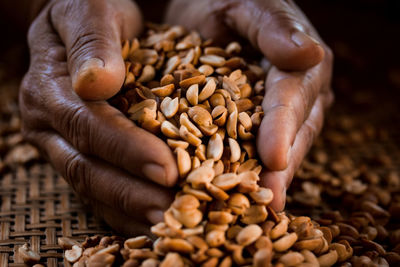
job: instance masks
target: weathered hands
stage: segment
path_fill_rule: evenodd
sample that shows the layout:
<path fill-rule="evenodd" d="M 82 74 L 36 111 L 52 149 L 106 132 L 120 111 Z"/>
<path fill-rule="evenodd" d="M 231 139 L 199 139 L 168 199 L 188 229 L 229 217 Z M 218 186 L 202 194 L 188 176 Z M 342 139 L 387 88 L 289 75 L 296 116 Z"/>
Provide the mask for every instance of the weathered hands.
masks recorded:
<path fill-rule="evenodd" d="M 271 0 L 267 1 L 257 0 L 210 0 L 204 1 L 172 0 L 167 15 L 167 23 L 180 24 L 192 29 L 196 29 L 204 36 L 219 41 L 226 41 L 236 34 L 248 39 L 252 45 L 260 50 L 272 65 L 266 80 L 266 93 L 263 104 L 265 114 L 258 135 L 258 152 L 267 169 L 261 176 L 261 184 L 274 190 L 274 199 L 272 206 L 279 211 L 284 208 L 286 196 L 286 189 L 290 184 L 294 174 L 321 129 L 323 122 L 324 110 L 331 104 L 333 97 L 330 86 L 333 58 L 331 51 L 322 41 L 313 27 L 298 7 L 290 0 Z"/>
<path fill-rule="evenodd" d="M 148 223 L 153 224 L 162 219 L 162 211 L 169 207 L 174 194 L 164 187 L 173 185 L 178 177 L 174 157 L 167 145 L 155 136 L 136 126 L 120 112 L 104 101 L 89 102 L 82 100 L 73 90 L 96 90 L 112 94 L 119 90 L 124 80 L 125 72 L 124 64 L 121 54 L 121 39 L 131 39 L 139 32 L 142 25 L 140 12 L 135 4 L 129 0 L 114 0 L 50 1 L 31 25 L 28 36 L 31 57 L 30 68 L 23 81 L 20 92 L 20 107 L 23 120 L 23 132 L 28 140 L 36 144 L 71 185 L 77 194 L 94 207 L 95 211 L 109 223 L 113 228 L 129 234 L 149 232 Z M 147 178 L 161 185 L 156 184 L 143 178 Z"/>

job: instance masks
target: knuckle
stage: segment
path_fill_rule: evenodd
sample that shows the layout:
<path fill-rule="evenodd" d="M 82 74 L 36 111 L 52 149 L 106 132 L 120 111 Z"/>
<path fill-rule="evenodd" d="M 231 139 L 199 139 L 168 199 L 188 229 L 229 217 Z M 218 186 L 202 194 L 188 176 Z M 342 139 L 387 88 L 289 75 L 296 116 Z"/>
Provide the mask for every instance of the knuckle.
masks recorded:
<path fill-rule="evenodd" d="M 90 168 L 87 168 L 87 164 L 82 156 L 79 152 L 74 152 L 76 153 L 72 153 L 65 158 L 65 161 L 63 173 L 64 177 L 71 186 L 72 186 L 73 190 L 79 194 L 83 193 L 86 195 L 91 195 L 88 191 L 91 187 L 87 185 L 91 185 L 91 177 Z"/>
<path fill-rule="evenodd" d="M 65 107 L 65 114 L 61 120 L 58 115 L 55 123 L 59 124 L 59 128 L 64 132 L 69 140 L 76 149 L 83 153 L 89 153 L 90 149 L 90 144 L 89 142 L 91 134 L 89 121 L 87 111 L 85 107 L 81 105 L 71 106 Z"/>
<path fill-rule="evenodd" d="M 278 25 L 278 26 L 288 28 L 292 28 L 294 27 L 300 30 L 305 31 L 305 28 L 303 24 L 294 13 L 290 12 L 289 10 L 281 9 L 276 9 L 272 11 L 271 11 L 270 15 L 271 17 L 271 21 L 272 21 Z"/>

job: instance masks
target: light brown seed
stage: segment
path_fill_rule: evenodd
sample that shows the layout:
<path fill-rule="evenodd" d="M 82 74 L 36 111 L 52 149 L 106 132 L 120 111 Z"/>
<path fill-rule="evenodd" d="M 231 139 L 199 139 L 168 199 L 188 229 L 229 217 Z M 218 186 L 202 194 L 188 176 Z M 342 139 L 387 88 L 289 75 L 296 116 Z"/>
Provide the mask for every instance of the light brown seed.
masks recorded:
<path fill-rule="evenodd" d="M 241 164 L 238 170 L 238 172 L 239 174 L 245 172 L 253 170 L 258 166 L 258 162 L 257 159 L 250 159 Z"/>
<path fill-rule="evenodd" d="M 213 67 L 209 65 L 205 64 L 203 65 L 201 65 L 198 69 L 201 73 L 205 75 L 206 77 L 211 75 L 214 71 Z"/>
<path fill-rule="evenodd" d="M 70 249 L 75 245 L 80 245 L 79 242 L 71 238 L 65 237 L 59 237 L 58 240 L 58 245 L 64 250 Z"/>
<path fill-rule="evenodd" d="M 151 65 L 155 64 L 158 58 L 158 52 L 152 49 L 138 49 L 134 51 L 129 55 L 129 59 L 134 62 L 138 62 L 144 65 Z"/>
<path fill-rule="evenodd" d="M 195 156 L 193 156 L 192 159 L 192 169 L 195 169 L 201 166 L 201 162 L 199 158 Z"/>
<path fill-rule="evenodd" d="M 193 228 L 197 226 L 201 221 L 203 217 L 203 215 L 201 211 L 197 209 L 185 210 L 180 210 L 173 208 L 172 207 L 172 212 L 175 218 L 186 227 L 189 228 Z"/>
<path fill-rule="evenodd" d="M 181 62 L 181 61 L 178 55 L 174 56 L 167 60 L 166 66 L 163 72 L 163 75 L 166 75 L 171 73 L 178 67 Z"/>
<path fill-rule="evenodd" d="M 215 176 L 219 176 L 219 175 L 223 174 L 224 170 L 224 165 L 222 161 L 223 160 L 217 160 L 219 161 L 215 162 L 213 168 L 215 172 Z"/>
<path fill-rule="evenodd" d="M 182 113 L 180 116 L 180 125 L 182 125 L 186 127 L 189 131 L 190 132 L 196 136 L 200 138 L 204 137 L 203 136 L 202 132 L 191 122 L 187 114 L 188 113 Z"/>
<path fill-rule="evenodd" d="M 231 195 L 228 201 L 228 205 L 236 215 L 240 215 L 244 214 L 246 210 L 250 207 L 250 203 L 248 199 L 244 194 L 239 193 L 235 193 Z"/>
<path fill-rule="evenodd" d="M 186 94 L 186 98 L 190 104 L 194 106 L 198 104 L 199 98 L 199 88 L 198 84 L 192 84 L 187 90 Z"/>
<path fill-rule="evenodd" d="M 175 149 L 175 153 L 177 154 L 177 162 L 178 170 L 180 177 L 184 177 L 188 174 L 191 169 L 191 161 L 189 153 L 185 150 L 179 147 Z"/>
<path fill-rule="evenodd" d="M 272 202 L 273 198 L 273 193 L 271 189 L 262 187 L 259 187 L 258 191 L 254 192 L 250 192 L 250 195 L 251 197 L 257 204 L 268 205 Z"/>
<path fill-rule="evenodd" d="M 216 84 L 214 80 L 212 79 L 210 79 L 203 88 L 200 93 L 198 97 L 199 101 L 202 102 L 206 100 L 214 94 L 216 88 Z"/>
<path fill-rule="evenodd" d="M 225 232 L 218 230 L 214 230 L 212 231 L 211 231 L 206 234 L 206 240 L 207 244 L 211 247 L 218 247 L 224 244 L 225 242 Z"/>
<path fill-rule="evenodd" d="M 238 185 L 241 181 L 239 176 L 234 173 L 225 173 L 215 177 L 212 182 L 215 185 L 225 191 L 232 189 Z"/>
<path fill-rule="evenodd" d="M 224 148 L 223 146 L 223 142 L 220 135 L 218 134 L 214 134 L 209 140 L 207 147 L 207 158 L 209 159 L 213 159 L 214 161 L 218 161 L 222 156 Z"/>
<path fill-rule="evenodd" d="M 270 232 L 270 238 L 272 239 L 276 239 L 280 237 L 286 233 L 288 229 L 289 221 L 289 219 L 284 215 L 280 216 L 278 217 L 280 217 L 280 221 Z"/>
<path fill-rule="evenodd" d="M 167 143 L 172 150 L 174 150 L 178 147 L 182 148 L 183 149 L 187 149 L 189 145 L 189 143 L 185 141 L 171 139 L 167 139 Z M 179 129 L 178 131 L 178 138 L 179 136 Z"/>
<path fill-rule="evenodd" d="M 184 88 L 182 89 L 186 89 L 188 88 L 192 85 L 196 84 L 200 85 L 204 84 L 205 80 L 205 75 L 196 75 L 198 76 L 191 77 L 183 80 L 179 82 L 180 87 Z"/>
<path fill-rule="evenodd" d="M 172 99 L 169 97 L 165 97 L 161 103 L 160 106 L 160 108 L 162 112 L 165 116 L 168 119 L 173 117 L 178 111 L 179 102 L 178 97 L 176 97 L 173 99 Z"/>
<path fill-rule="evenodd" d="M 237 42 L 232 42 L 230 43 L 229 43 L 225 49 L 226 53 L 229 55 L 236 54 L 240 53 L 242 48 L 241 49 L 241 45 Z"/>
<path fill-rule="evenodd" d="M 259 176 L 253 171 L 245 171 L 247 172 L 243 172 L 238 175 L 240 182 L 238 189 L 239 192 L 244 193 L 257 192 L 259 188 L 258 182 L 259 180 Z"/>
<path fill-rule="evenodd" d="M 161 262 L 159 267 L 184 267 L 184 263 L 182 259 L 178 253 L 170 252 L 165 256 L 165 257 L 163 261 Z"/>
<path fill-rule="evenodd" d="M 180 132 L 180 130 L 174 125 L 170 122 L 166 120 L 161 125 L 161 132 L 167 137 L 176 139 L 181 137 Z"/>
<path fill-rule="evenodd" d="M 336 250 L 330 250 L 329 252 L 325 254 L 318 257 L 318 261 L 321 267 L 328 267 L 333 265 L 337 262 L 338 258 L 338 254 Z"/>
<path fill-rule="evenodd" d="M 214 93 L 210 98 L 209 100 L 212 107 L 221 106 L 225 106 L 226 104 L 225 99 L 223 95 L 219 93 Z"/>
<path fill-rule="evenodd" d="M 245 223 L 246 224 L 255 224 L 260 223 L 266 220 L 268 213 L 265 206 L 263 205 L 251 205 L 249 208 L 245 209 L 244 213 L 242 215 L 241 222 Z"/>
<path fill-rule="evenodd" d="M 272 254 L 272 250 L 265 248 L 261 248 L 263 249 L 259 249 L 254 255 L 253 262 L 253 266 L 256 267 L 269 267 L 271 266 Z"/>
<path fill-rule="evenodd" d="M 251 87 L 248 83 L 244 83 L 243 85 L 239 86 L 241 97 L 242 98 L 237 101 L 239 101 L 243 99 L 246 99 L 251 96 L 252 92 L 252 88 Z M 245 111 L 250 109 L 240 109 L 240 112 Z"/>
<path fill-rule="evenodd" d="M 239 124 L 238 127 L 238 134 L 241 140 L 249 140 L 254 139 L 254 135 L 250 132 L 248 132 L 246 131 L 244 126 L 241 124 Z"/>
<path fill-rule="evenodd" d="M 101 253 L 99 254 L 97 253 L 91 256 L 90 256 L 87 262 L 87 266 L 94 266 L 111 267 L 115 260 L 115 256 L 107 253 Z"/>
<path fill-rule="evenodd" d="M 301 253 L 297 252 L 291 252 L 288 252 L 280 257 L 279 260 L 282 263 L 286 266 L 296 266 L 304 261 L 304 257 Z"/>
<path fill-rule="evenodd" d="M 129 108 L 128 113 L 130 115 L 130 119 L 134 121 L 137 121 L 142 118 L 145 107 L 146 108 L 152 112 L 155 116 L 154 115 L 154 119 L 156 118 L 157 106 L 157 102 L 153 99 L 147 99 L 135 104 L 134 104 Z"/>
<path fill-rule="evenodd" d="M 197 146 L 201 145 L 202 140 L 190 132 L 189 131 L 184 125 L 182 125 L 179 130 L 179 134 L 182 139 L 186 141 L 190 144 L 197 147 Z"/>
<path fill-rule="evenodd" d="M 173 84 L 168 84 L 166 85 L 154 88 L 151 89 L 151 92 L 156 95 L 160 97 L 165 97 L 171 95 L 173 93 L 175 89 L 175 85 Z"/>
<path fill-rule="evenodd" d="M 224 126 L 226 121 L 227 115 L 228 114 L 227 110 L 224 106 L 218 105 L 220 106 L 217 106 L 213 109 L 211 114 L 215 124 L 220 127 Z"/>
<path fill-rule="evenodd" d="M 199 58 L 199 59 L 202 64 L 207 64 L 214 67 L 221 67 L 225 64 L 226 60 L 223 57 L 215 55 L 204 55 Z"/>
<path fill-rule="evenodd" d="M 250 131 L 252 128 L 252 122 L 250 116 L 245 112 L 240 112 L 238 115 L 238 119 L 239 121 L 243 126 L 246 131 Z"/>
<path fill-rule="evenodd" d="M 293 232 L 293 233 L 288 234 L 283 236 L 279 239 L 277 241 L 273 242 L 273 247 L 276 251 L 281 252 L 288 250 L 297 240 L 298 237 L 296 233 Z"/>
<path fill-rule="evenodd" d="M 194 196 L 198 199 L 202 201 L 212 201 L 212 197 L 205 192 L 201 190 L 192 188 L 188 185 L 184 185 L 183 190 L 184 193 L 193 195 Z"/>
<path fill-rule="evenodd" d="M 167 74 L 163 76 L 160 81 L 160 85 L 163 86 L 170 84 L 173 84 L 175 80 L 174 81 L 174 77 L 170 74 Z"/>
<path fill-rule="evenodd" d="M 167 226 L 170 227 L 177 229 L 181 229 L 182 228 L 182 224 L 175 218 L 171 209 L 170 209 L 164 212 L 164 221 Z"/>
<path fill-rule="evenodd" d="M 250 99 L 246 98 L 242 98 L 240 99 L 235 101 L 235 103 L 237 107 L 239 113 L 244 112 L 248 112 L 253 110 L 254 106 L 254 104 Z"/>
<path fill-rule="evenodd" d="M 141 248 L 147 245 L 151 244 L 151 240 L 149 237 L 145 236 L 138 236 L 136 237 L 130 238 L 125 241 L 124 244 L 124 248 L 129 249 L 134 249 Z"/>
<path fill-rule="evenodd" d="M 155 75 L 155 70 L 153 66 L 151 65 L 146 65 L 143 69 L 141 74 L 139 78 L 137 80 L 138 82 L 145 83 L 150 81 L 154 79 Z"/>
<path fill-rule="evenodd" d="M 226 126 L 227 132 L 230 137 L 234 139 L 237 139 L 237 112 L 235 111 L 229 115 Z"/>
<path fill-rule="evenodd" d="M 232 81 L 229 77 L 225 76 L 223 78 L 223 88 L 227 90 L 230 94 L 233 100 L 237 100 L 240 99 L 241 95 L 240 89 L 239 88 L 234 81 Z"/>
<path fill-rule="evenodd" d="M 228 199 L 229 197 L 229 196 L 226 192 L 221 189 L 210 183 L 208 184 L 206 184 L 206 188 L 209 193 L 217 199 L 220 200 L 224 201 Z"/>
<path fill-rule="evenodd" d="M 213 124 L 209 126 L 204 126 L 200 125 L 199 127 L 203 134 L 207 136 L 211 136 L 217 133 L 218 129 L 218 126 Z"/>
<path fill-rule="evenodd" d="M 236 240 L 238 244 L 243 246 L 247 246 L 253 243 L 261 236 L 263 231 L 262 231 L 261 227 L 255 224 L 250 224 L 242 229 L 238 234 L 236 237 Z"/>
<path fill-rule="evenodd" d="M 165 248 L 169 251 L 177 252 L 185 254 L 194 252 L 194 248 L 192 244 L 189 242 L 183 239 L 173 238 L 166 238 L 163 240 Z"/>
<path fill-rule="evenodd" d="M 141 267 L 155 267 L 159 266 L 160 262 L 156 259 L 151 258 L 144 260 L 141 265 Z M 125 267 L 127 266 L 122 266 Z"/>
<path fill-rule="evenodd" d="M 232 222 L 234 218 L 232 214 L 228 212 L 224 211 L 210 211 L 208 214 L 209 222 L 215 224 L 228 224 Z"/>
<path fill-rule="evenodd" d="M 194 170 L 187 176 L 186 181 L 191 184 L 194 189 L 202 189 L 213 180 L 215 173 L 213 167 L 202 166 Z"/>
<path fill-rule="evenodd" d="M 189 116 L 197 125 L 202 126 L 211 126 L 213 121 L 212 118 L 211 114 L 204 108 L 199 106 L 189 107 L 188 114 Z"/>

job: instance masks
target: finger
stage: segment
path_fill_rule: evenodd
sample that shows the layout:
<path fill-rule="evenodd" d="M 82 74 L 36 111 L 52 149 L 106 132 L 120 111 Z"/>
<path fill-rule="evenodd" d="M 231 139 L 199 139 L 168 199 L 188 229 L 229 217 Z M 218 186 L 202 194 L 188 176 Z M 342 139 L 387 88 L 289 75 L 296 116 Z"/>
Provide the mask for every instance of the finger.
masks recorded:
<path fill-rule="evenodd" d="M 314 38 L 317 36 L 311 33 L 312 28 L 298 13 L 294 6 L 286 1 L 277 0 L 267 1 L 238 1 L 238 4 L 234 5 L 226 9 L 226 20 L 227 24 L 249 40 L 255 46 L 271 61 L 271 63 L 281 69 L 290 70 L 305 70 L 317 64 L 323 60 L 324 56 L 324 50 L 320 43 Z"/>
<path fill-rule="evenodd" d="M 63 104 L 58 106 L 50 107 L 50 110 L 57 110 L 51 125 L 76 148 L 81 152 L 88 155 L 93 155 L 105 160 L 113 165 L 122 167 L 130 173 L 145 177 L 165 186 L 171 186 L 175 184 L 177 180 L 177 169 L 174 157 L 169 147 L 159 138 L 143 129 L 138 127 L 117 110 L 105 102 L 90 102 L 83 105 L 79 104 L 75 105 L 67 105 Z"/>
<path fill-rule="evenodd" d="M 274 193 L 274 198 L 271 207 L 279 211 L 283 209 L 285 205 L 286 195 L 286 190 L 291 182 L 295 172 L 299 167 L 301 163 L 311 146 L 315 138 L 321 130 L 323 124 L 324 96 L 322 95 L 317 98 L 308 119 L 304 123 L 297 134 L 296 138 L 291 150 L 288 167 L 282 171 L 266 171 L 261 176 L 261 185 L 270 188 Z"/>
<path fill-rule="evenodd" d="M 51 19 L 55 29 L 59 34 L 66 48 L 68 60 L 68 68 L 72 78 L 73 87 L 78 95 L 82 98 L 88 100 L 104 100 L 109 98 L 118 92 L 123 83 L 125 74 L 125 68 L 121 53 L 121 39 L 131 39 L 134 35 L 138 34 L 141 26 L 141 16 L 134 2 L 126 0 L 120 1 L 93 0 L 91 1 L 59 1 L 51 8 Z"/>
<path fill-rule="evenodd" d="M 123 214 L 127 217 L 134 218 L 144 223 L 151 224 L 159 222 L 164 210 L 168 208 L 172 202 L 173 198 L 172 192 L 158 185 L 136 178 L 117 168 L 103 161 L 82 155 L 60 136 L 54 133 L 44 132 L 32 132 L 28 135 L 28 139 L 33 141 L 44 150 L 44 153 L 53 165 L 67 181 L 78 195 L 102 204 L 102 208 L 107 206 Z M 113 222 L 110 217 L 109 208 L 100 212 L 110 221 Z"/>
<path fill-rule="evenodd" d="M 321 89 L 325 84 L 327 76 L 324 65 L 319 65 L 306 72 L 289 73 L 281 71 L 276 68 L 272 68 L 268 74 L 266 86 L 267 90 L 262 106 L 265 114 L 260 127 L 258 137 L 258 150 L 263 163 L 271 170 L 284 170 L 287 166 L 291 147 L 298 131 L 307 117 Z"/>
<path fill-rule="evenodd" d="M 91 200 L 87 202 L 92 209 L 96 217 L 103 219 L 112 229 L 118 233 L 122 234 L 126 236 L 132 236 L 145 235 L 150 236 L 152 235 L 150 229 L 150 224 L 143 223 L 132 217 L 128 216 L 121 212 L 98 201 Z"/>
<path fill-rule="evenodd" d="M 30 90 L 24 90 L 22 95 L 24 104 L 35 108 L 35 112 L 22 115 L 27 116 L 33 115 L 48 123 L 48 127 L 54 128 L 60 134 L 81 153 L 95 156 L 124 169 L 135 175 L 148 178 L 160 184 L 168 186 L 174 185 L 177 179 L 177 169 L 174 157 L 168 146 L 157 137 L 137 127 L 120 112 L 104 102 L 84 102 L 76 95 L 72 93 L 71 81 L 65 65 L 64 50 L 55 36 L 51 32 L 47 23 L 46 13 L 42 13 L 30 29 L 29 40 L 32 57 L 30 72 L 30 77 L 37 78 L 35 73 L 40 72 L 39 80 L 44 84 L 39 92 L 30 88 L 29 80 L 23 84 Z M 45 97 L 46 101 L 38 103 L 36 102 Z M 43 112 L 36 111 L 39 104 Z"/>

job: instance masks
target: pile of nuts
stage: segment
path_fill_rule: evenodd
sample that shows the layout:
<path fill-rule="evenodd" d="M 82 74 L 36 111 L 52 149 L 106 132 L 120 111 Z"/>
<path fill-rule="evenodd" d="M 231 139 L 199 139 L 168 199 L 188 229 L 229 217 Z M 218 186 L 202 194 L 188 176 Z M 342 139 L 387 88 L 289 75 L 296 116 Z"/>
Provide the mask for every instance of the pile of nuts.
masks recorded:
<path fill-rule="evenodd" d="M 262 103 L 264 92 L 265 71 L 257 65 L 249 64 L 240 56 L 241 46 L 235 42 L 229 44 L 225 49 L 212 46 L 212 41 L 203 41 L 197 32 L 187 33 L 182 27 L 152 26 L 143 39 L 123 43 L 122 54 L 126 62 L 126 80 L 121 92 L 109 101 L 141 127 L 157 135 L 165 141 L 175 153 L 180 177 L 179 190 L 171 206 L 164 214 L 164 221 L 150 228 L 157 238 L 154 243 L 144 235 L 124 240 L 117 237 L 90 237 L 82 245 L 68 238 L 59 239 L 60 245 L 66 249 L 65 258 L 76 266 L 110 266 L 114 265 L 133 266 L 307 266 L 331 266 L 338 262 L 344 262 L 353 256 L 353 250 L 347 239 L 332 241 L 344 231 L 350 231 L 346 227 L 327 223 L 322 226 L 308 217 L 297 217 L 275 212 L 269 205 L 273 198 L 272 190 L 257 185 L 262 166 L 257 156 L 255 144 L 255 136 L 263 116 Z"/>

